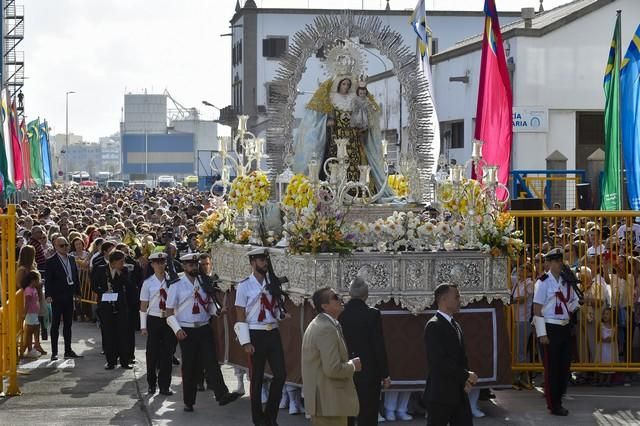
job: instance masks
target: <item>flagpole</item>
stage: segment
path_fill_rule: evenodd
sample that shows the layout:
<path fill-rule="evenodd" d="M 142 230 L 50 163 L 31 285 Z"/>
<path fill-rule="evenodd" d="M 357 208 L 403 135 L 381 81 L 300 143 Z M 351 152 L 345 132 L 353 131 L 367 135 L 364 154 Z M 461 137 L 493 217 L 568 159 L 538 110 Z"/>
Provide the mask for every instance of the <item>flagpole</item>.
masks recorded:
<path fill-rule="evenodd" d="M 619 75 L 618 82 L 618 110 L 619 112 L 617 125 L 619 130 L 618 135 L 619 156 L 620 182 L 620 195 L 619 206 L 620 210 L 624 210 L 624 176 L 625 170 L 624 165 L 621 128 L 621 118 L 620 114 L 622 113 L 621 106 L 621 81 Z M 622 60 L 621 49 L 621 43 L 616 43 L 616 53 L 618 60 L 618 66 L 620 70 Z M 619 38 L 621 42 L 622 22 L 621 16 L 622 10 L 618 8 L 617 13 L 617 18 L 619 18 L 619 32 L 620 30 Z"/>

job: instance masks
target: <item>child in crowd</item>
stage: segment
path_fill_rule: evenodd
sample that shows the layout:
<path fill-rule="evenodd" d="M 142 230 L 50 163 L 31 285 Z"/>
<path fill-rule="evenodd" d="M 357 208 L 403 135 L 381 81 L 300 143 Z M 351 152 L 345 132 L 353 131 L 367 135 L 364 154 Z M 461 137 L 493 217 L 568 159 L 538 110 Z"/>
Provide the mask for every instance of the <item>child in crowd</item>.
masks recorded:
<path fill-rule="evenodd" d="M 36 271 L 31 271 L 26 275 L 21 284 L 24 291 L 25 317 L 24 326 L 24 332 L 23 342 L 21 350 L 21 356 L 25 356 L 27 350 L 26 357 L 33 358 L 39 357 L 42 353 L 46 353 L 42 348 L 40 344 L 39 333 L 40 322 L 38 317 L 40 312 L 40 301 L 39 288 L 41 285 L 41 275 Z"/>
<path fill-rule="evenodd" d="M 603 364 L 616 362 L 617 357 L 615 355 L 612 343 L 615 339 L 614 332 L 615 334 L 615 329 L 613 326 L 612 316 L 612 311 L 609 307 L 602 310 L 602 320 L 600 326 L 600 336 L 601 340 L 600 351 L 600 360 Z M 600 374 L 598 386 L 611 386 L 611 378 L 614 373 L 608 372 L 604 372 Z"/>

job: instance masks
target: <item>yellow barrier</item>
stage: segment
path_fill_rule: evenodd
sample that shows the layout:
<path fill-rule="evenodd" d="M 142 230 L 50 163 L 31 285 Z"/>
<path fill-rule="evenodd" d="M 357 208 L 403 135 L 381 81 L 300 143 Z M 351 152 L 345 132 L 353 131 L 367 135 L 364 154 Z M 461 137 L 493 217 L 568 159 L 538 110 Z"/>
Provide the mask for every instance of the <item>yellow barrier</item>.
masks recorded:
<path fill-rule="evenodd" d="M 7 214 L 0 215 L 0 301 L 2 305 L 0 309 L 0 392 L 4 391 L 3 385 L 4 379 L 8 378 L 8 387 L 5 394 L 9 396 L 19 395 L 20 391 L 17 381 L 18 346 L 22 333 L 22 319 L 24 315 L 24 301 L 21 289 L 17 289 L 15 276 L 16 266 L 16 210 L 14 205 L 9 205 Z"/>
<path fill-rule="evenodd" d="M 89 305 L 97 304 L 97 297 L 96 293 L 92 291 L 91 287 L 90 274 L 88 269 L 79 268 L 79 278 L 81 285 L 81 303 L 91 304 Z"/>
<path fill-rule="evenodd" d="M 512 211 L 527 247 L 526 253 L 509 264 L 507 281 L 512 294 L 512 302 L 509 308 L 512 367 L 514 371 L 531 371 L 542 370 L 537 339 L 530 323 L 533 294 L 536 280 L 545 270 L 545 264 L 542 254 L 552 248 L 561 246 L 565 251 L 565 261 L 577 274 L 580 280 L 579 288 L 584 294 L 584 303 L 574 318 L 572 338 L 572 371 L 591 371 L 604 373 L 619 372 L 640 372 L 640 224 L 635 224 L 633 212 L 627 211 L 612 212 L 592 211 Z"/>

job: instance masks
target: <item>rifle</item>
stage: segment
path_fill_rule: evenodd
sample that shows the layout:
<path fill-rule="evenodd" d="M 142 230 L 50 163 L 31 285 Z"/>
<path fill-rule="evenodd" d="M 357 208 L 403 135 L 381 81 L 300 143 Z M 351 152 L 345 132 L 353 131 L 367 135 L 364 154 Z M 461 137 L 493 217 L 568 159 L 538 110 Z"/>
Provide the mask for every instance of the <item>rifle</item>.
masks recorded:
<path fill-rule="evenodd" d="M 282 284 L 289 283 L 287 276 L 279 277 L 275 274 L 271 260 L 269 255 L 267 253 L 266 255 L 268 271 L 265 277 L 267 281 L 266 289 L 268 290 L 276 302 L 276 305 L 280 312 L 280 319 L 284 319 L 285 315 L 287 312 L 285 305 L 285 298 L 287 294 L 282 288 Z"/>

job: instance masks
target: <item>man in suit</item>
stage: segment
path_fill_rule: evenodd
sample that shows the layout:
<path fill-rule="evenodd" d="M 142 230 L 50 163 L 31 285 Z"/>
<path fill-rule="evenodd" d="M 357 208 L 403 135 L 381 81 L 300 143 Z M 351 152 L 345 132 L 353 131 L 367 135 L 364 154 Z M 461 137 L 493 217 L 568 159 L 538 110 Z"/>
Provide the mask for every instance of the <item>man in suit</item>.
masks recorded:
<path fill-rule="evenodd" d="M 457 286 L 449 283 L 443 283 L 438 286 L 434 293 L 438 311 L 426 324 L 424 335 L 428 365 L 426 386 L 424 394 L 424 400 L 428 413 L 428 426 L 464 426 L 473 424 L 469 401 L 467 394 L 476 383 L 478 378 L 474 372 L 468 370 L 468 363 L 464 345 L 464 340 L 461 328 L 452 315 L 460 311 L 460 296 Z"/>
<path fill-rule="evenodd" d="M 355 373 L 354 379 L 359 401 L 360 409 L 357 419 L 358 425 L 377 425 L 381 386 L 383 382 L 386 389 L 390 382 L 380 311 L 375 308 L 368 307 L 366 303 L 368 296 L 368 287 L 364 279 L 358 277 L 351 282 L 349 292 L 351 299 L 346 305 L 339 318 L 350 357 L 357 357 L 361 359 L 362 365 L 362 371 Z M 348 419 L 350 426 L 355 425 L 356 418 L 352 417 Z"/>
<path fill-rule="evenodd" d="M 302 345 L 302 366 L 303 392 L 305 396 L 305 410 L 311 417 L 312 426 L 346 426 L 348 416 L 358 416 L 359 408 L 358 397 L 353 380 L 354 373 L 361 370 L 361 363 L 359 358 L 349 359 L 348 354 L 341 327 L 338 318 L 344 310 L 344 306 L 338 294 L 332 289 L 327 286 L 316 291 L 311 298 L 318 314 L 308 326 L 304 334 Z"/>
<path fill-rule="evenodd" d="M 51 341 L 51 361 L 58 360 L 58 342 L 60 321 L 63 320 L 64 358 L 75 358 L 79 357 L 71 348 L 71 333 L 74 307 L 74 298 L 80 298 L 80 283 L 77 266 L 74 257 L 68 255 L 69 249 L 69 244 L 65 237 L 55 238 L 54 245 L 56 253 L 46 261 L 45 272 L 45 295 L 47 302 L 52 304 Z"/>
<path fill-rule="evenodd" d="M 130 330 L 128 296 L 132 292 L 137 293 L 137 289 L 131 281 L 129 272 L 125 266 L 125 253 L 115 250 L 108 255 L 108 264 L 96 266 L 91 272 L 92 290 L 98 294 L 98 307 L 102 324 L 103 345 L 106 359 L 105 369 L 113 370 L 118 359 L 122 368 L 127 369 L 132 369 L 130 356 L 131 352 L 129 334 Z"/>

